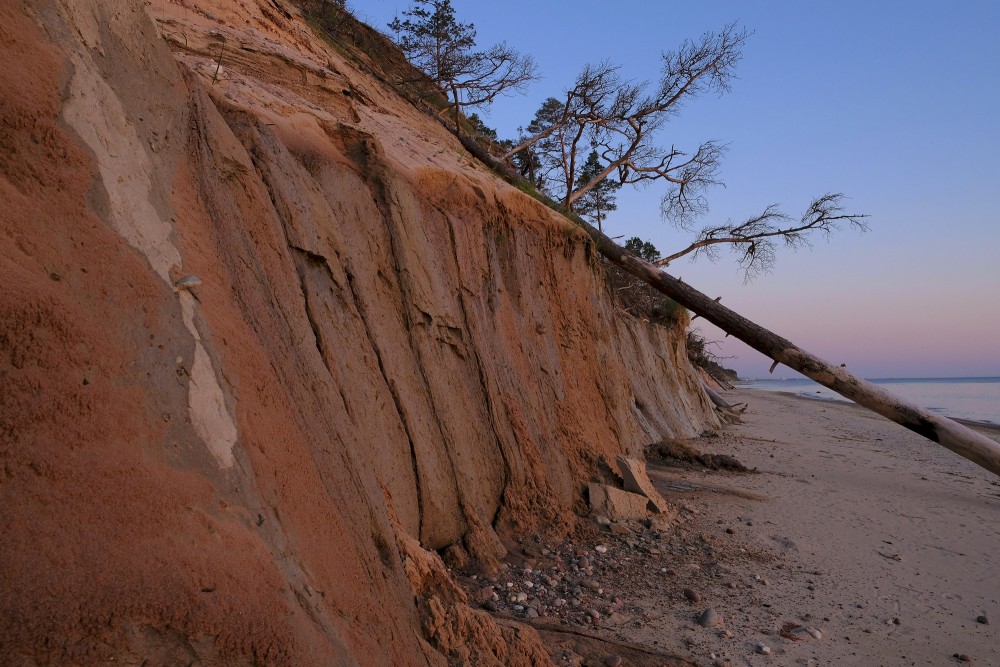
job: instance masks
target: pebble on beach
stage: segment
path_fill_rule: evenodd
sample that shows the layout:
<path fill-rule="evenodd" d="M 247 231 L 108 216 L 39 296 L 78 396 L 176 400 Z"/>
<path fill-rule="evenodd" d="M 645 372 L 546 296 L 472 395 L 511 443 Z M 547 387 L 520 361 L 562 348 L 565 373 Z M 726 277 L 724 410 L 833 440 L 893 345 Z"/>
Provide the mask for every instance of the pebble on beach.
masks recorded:
<path fill-rule="evenodd" d="M 724 618 L 713 608 L 707 608 L 698 617 L 697 621 L 702 627 L 709 628 L 715 628 L 724 625 Z"/>
<path fill-rule="evenodd" d="M 770 655 L 772 651 L 770 647 L 763 643 L 758 643 L 755 648 L 756 653 L 764 655 Z"/>

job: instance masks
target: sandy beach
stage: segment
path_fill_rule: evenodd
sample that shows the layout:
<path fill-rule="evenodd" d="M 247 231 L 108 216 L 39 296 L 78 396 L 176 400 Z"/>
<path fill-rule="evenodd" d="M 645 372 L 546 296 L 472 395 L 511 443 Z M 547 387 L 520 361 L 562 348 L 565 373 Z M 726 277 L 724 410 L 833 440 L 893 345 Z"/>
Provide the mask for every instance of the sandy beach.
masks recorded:
<path fill-rule="evenodd" d="M 729 401 L 750 403 L 741 423 L 681 444 L 703 453 L 732 455 L 751 472 L 717 470 L 659 455 L 655 446 L 648 450 L 648 477 L 677 511 L 677 516 L 617 522 L 603 528 L 588 520 L 571 540 L 552 545 L 539 536 L 512 547 L 504 572 L 487 580 L 464 579 L 468 591 L 501 619 L 532 625 L 541 633 L 556 664 L 641 666 L 886 665 L 1000 664 L 1000 580 L 995 576 L 1000 542 L 1000 480 L 971 463 L 881 417 L 856 406 L 763 391 L 727 391 Z M 1000 429 L 976 427 L 991 437 L 1000 439 Z"/>
<path fill-rule="evenodd" d="M 1000 561 L 1000 480 L 975 465 L 881 417 L 853 405 L 814 401 L 784 394 L 747 390 L 727 392 L 729 401 L 750 403 L 742 424 L 726 427 L 717 438 L 698 439 L 702 451 L 731 454 L 757 473 L 737 474 L 651 465 L 651 477 L 668 498 L 681 505 L 687 530 L 711 546 L 718 563 L 711 575 L 684 582 L 685 574 L 705 567 L 694 558 L 687 570 L 681 563 L 668 587 L 700 586 L 701 602 L 690 609 L 675 608 L 637 632 L 633 639 L 647 644 L 666 635 L 680 638 L 671 648 L 704 663 L 743 665 L 786 664 L 885 665 L 1000 664 Z M 725 619 L 724 629 L 700 627 L 691 614 L 712 606 Z M 1000 438 L 1000 429 L 977 427 L 992 438 Z M 769 656 L 754 652 L 760 642 L 772 650 Z M 820 640 L 807 631 L 819 629 Z"/>

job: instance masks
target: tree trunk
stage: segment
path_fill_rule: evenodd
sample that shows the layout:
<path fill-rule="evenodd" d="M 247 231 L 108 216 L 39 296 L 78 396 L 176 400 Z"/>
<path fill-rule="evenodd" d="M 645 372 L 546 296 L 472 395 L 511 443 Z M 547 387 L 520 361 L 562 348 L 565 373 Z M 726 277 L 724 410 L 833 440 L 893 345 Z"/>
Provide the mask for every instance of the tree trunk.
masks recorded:
<path fill-rule="evenodd" d="M 843 367 L 831 364 L 799 348 L 789 341 L 750 321 L 686 284 L 627 252 L 586 222 L 578 221 L 594 240 L 600 252 L 610 261 L 775 361 L 784 364 L 845 397 L 945 447 L 1000 476 L 1000 443 L 954 421 L 899 398 L 882 388 L 852 374 Z"/>
<path fill-rule="evenodd" d="M 706 394 L 715 406 L 723 408 L 732 409 L 733 407 L 730 403 L 723 398 L 720 394 L 710 387 L 707 383 L 703 382 L 702 387 Z"/>
<path fill-rule="evenodd" d="M 943 446 L 1000 476 L 1000 443 L 954 421 L 896 397 L 884 389 L 853 375 L 844 368 L 829 363 L 799 348 L 789 341 L 750 321 L 651 264 L 634 256 L 581 218 L 570 213 L 570 217 L 592 238 L 599 252 L 610 261 L 770 358 L 797 371 L 843 396 Z M 493 158 L 472 141 L 457 135 L 468 150 L 511 182 L 523 184 L 523 178 Z"/>
<path fill-rule="evenodd" d="M 462 135 L 460 124 L 460 113 L 459 94 L 456 87 L 452 86 L 451 89 L 454 101 L 454 114 L 455 130 L 458 135 Z"/>

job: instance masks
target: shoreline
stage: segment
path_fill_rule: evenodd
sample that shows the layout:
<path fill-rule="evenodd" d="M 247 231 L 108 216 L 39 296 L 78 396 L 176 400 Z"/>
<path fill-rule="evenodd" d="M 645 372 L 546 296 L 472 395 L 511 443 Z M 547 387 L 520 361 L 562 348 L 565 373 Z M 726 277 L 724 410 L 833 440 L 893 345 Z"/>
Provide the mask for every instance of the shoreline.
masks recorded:
<path fill-rule="evenodd" d="M 803 400 L 824 403 L 836 403 L 854 406 L 866 410 L 868 409 L 848 399 L 837 395 L 837 397 L 824 395 L 819 396 L 805 395 L 790 389 L 763 387 L 759 386 L 755 387 L 736 385 L 728 392 L 746 392 L 751 395 L 761 392 L 795 397 Z M 970 427 L 983 427 L 994 429 L 996 433 L 1000 433 L 1000 421 L 980 420 L 964 417 L 958 417 L 930 408 L 925 408 L 941 416 Z M 829 388 L 816 384 L 816 386 L 832 392 Z M 985 379 L 993 379 L 992 376 Z M 912 398 L 907 400 L 914 402 Z M 921 405 L 917 400 L 916 404 Z"/>
<path fill-rule="evenodd" d="M 965 655 L 980 664 L 1000 664 L 1000 637 L 993 626 L 976 622 L 980 615 L 1000 624 L 1000 582 L 995 576 L 1000 550 L 1000 481 L 994 475 L 857 404 L 813 399 L 777 392 L 737 389 L 723 393 L 730 401 L 750 403 L 742 424 L 725 427 L 717 437 L 695 441 L 705 451 L 730 454 L 758 473 L 750 475 L 656 468 L 654 479 L 671 500 L 695 510 L 690 516 L 698 529 L 738 544 L 736 553 L 760 553 L 760 559 L 737 560 L 723 577 L 749 585 L 709 589 L 704 601 L 725 617 L 730 638 L 689 623 L 682 613 L 674 629 L 703 657 L 735 665 L 792 664 L 940 665 Z M 819 630 L 823 639 L 783 636 L 782 629 L 796 625 Z M 1000 440 L 1000 426 L 962 422 L 989 437 Z M 771 657 L 753 653 L 757 642 L 772 648 Z M 690 492 L 678 491 L 684 483 L 694 487 Z"/>
<path fill-rule="evenodd" d="M 817 398 L 812 398 L 788 391 L 781 391 L 766 389 L 742 389 L 738 387 L 733 390 L 723 393 L 734 394 L 741 392 L 746 392 L 745 396 L 752 396 L 759 392 L 763 392 L 785 396 L 801 401 L 806 404 L 812 403 L 827 404 L 837 404 L 871 414 L 871 410 L 852 401 L 827 398 L 823 397 Z M 942 413 L 936 413 L 941 416 L 976 430 L 994 439 L 1000 438 L 1000 424 L 992 422 L 948 416 Z"/>
<path fill-rule="evenodd" d="M 698 665 L 717 667 L 792 665 L 959 665 L 959 656 L 974 664 L 1000 665 L 1000 491 L 1000 479 L 982 468 L 858 405 L 752 390 L 724 391 L 731 402 L 749 402 L 743 422 L 683 443 L 705 454 L 726 454 L 749 468 L 748 472 L 714 470 L 657 456 L 654 446 L 647 451 L 649 478 L 672 509 L 644 520 L 582 521 L 574 534 L 551 543 L 542 535 L 526 536 L 511 547 L 501 571 L 485 578 L 461 577 L 468 594 L 504 624 L 526 624 L 537 629 L 556 664 L 617 664 L 629 666 Z M 1000 429 L 979 428 L 990 436 L 1000 440 Z"/>

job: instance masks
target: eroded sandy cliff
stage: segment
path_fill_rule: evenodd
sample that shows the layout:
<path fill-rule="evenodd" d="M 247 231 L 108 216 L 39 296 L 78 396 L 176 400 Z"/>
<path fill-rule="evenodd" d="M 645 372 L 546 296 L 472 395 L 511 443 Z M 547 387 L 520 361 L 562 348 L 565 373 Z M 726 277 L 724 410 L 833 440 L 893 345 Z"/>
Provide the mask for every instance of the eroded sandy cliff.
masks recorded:
<path fill-rule="evenodd" d="M 441 664 L 461 646 L 480 664 L 546 662 L 529 631 L 514 631 L 467 607 L 436 551 L 493 565 L 505 552 L 500 535 L 568 528 L 597 463 L 666 436 L 692 436 L 715 422 L 677 336 L 620 314 L 610 299 L 585 236 L 539 203 L 494 178 L 436 123 L 313 35 L 294 9 L 281 1 L 6 0 L 0 9 L 0 454 L 4 536 L 0 544 L 0 650 L 6 663 L 88 663 Z M 173 285 L 190 274 L 202 283 L 189 291 Z"/>

